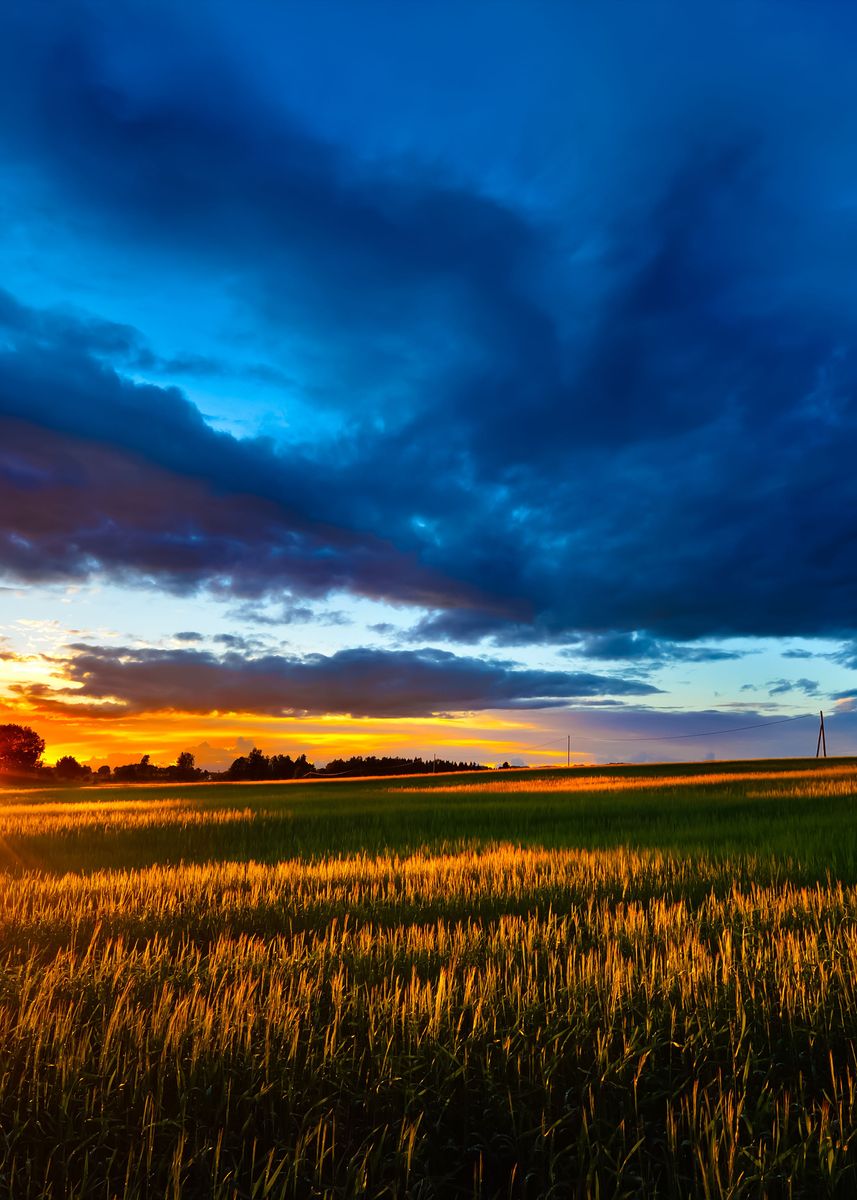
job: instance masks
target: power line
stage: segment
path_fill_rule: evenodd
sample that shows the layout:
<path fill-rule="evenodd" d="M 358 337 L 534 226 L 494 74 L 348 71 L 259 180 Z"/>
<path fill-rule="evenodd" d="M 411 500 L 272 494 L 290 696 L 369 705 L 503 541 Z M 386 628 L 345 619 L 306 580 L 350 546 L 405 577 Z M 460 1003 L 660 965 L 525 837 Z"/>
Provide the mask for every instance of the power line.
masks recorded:
<path fill-rule="evenodd" d="M 591 735 L 575 733 L 571 735 L 575 740 L 611 743 L 667 741 L 708 737 L 740 732 L 812 718 L 816 719 L 814 713 L 807 713 L 784 718 L 721 729 L 668 735 L 661 735 L 605 738 Z M 559 743 L 566 740 L 567 735 L 527 748 L 532 750 Z"/>
<path fill-rule="evenodd" d="M 533 745 L 528 744 L 526 752 L 537 749 L 559 744 L 560 742 L 565 743 L 568 735 L 564 735 Z"/>
<path fill-rule="evenodd" d="M 698 738 L 738 732 L 791 722 L 805 719 L 814 718 L 815 714 L 801 714 L 796 716 L 723 729 L 703 731 L 696 733 L 689 733 L 670 735 L 660 735 L 648 737 L 639 737 L 616 739 L 597 739 L 605 741 L 619 740 L 624 741 L 646 741 L 677 740 L 683 738 Z"/>

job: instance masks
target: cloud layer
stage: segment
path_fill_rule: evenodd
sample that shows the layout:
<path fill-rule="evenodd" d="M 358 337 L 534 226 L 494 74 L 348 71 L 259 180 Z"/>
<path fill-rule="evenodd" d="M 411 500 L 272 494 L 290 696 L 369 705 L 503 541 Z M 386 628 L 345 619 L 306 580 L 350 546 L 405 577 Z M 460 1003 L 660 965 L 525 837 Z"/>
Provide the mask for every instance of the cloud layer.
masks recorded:
<path fill-rule="evenodd" d="M 437 128 L 418 117 L 420 88 L 437 91 L 431 67 L 414 59 L 415 83 L 399 82 L 412 124 L 397 124 L 390 94 L 361 99 L 355 116 L 302 98 L 288 30 L 217 15 L 200 45 L 188 19 L 157 5 L 103 21 L 85 4 L 48 24 L 27 8 L 4 16 L 0 152 L 23 237 L 94 283 L 91 304 L 39 296 L 19 257 L 0 301 L 0 501 L 5 515 L 0 564 L 10 581 L 57 582 L 105 576 L 186 593 L 201 589 L 237 597 L 312 598 L 345 591 L 429 610 L 412 631 L 415 641 L 563 642 L 585 658 L 705 662 L 726 652 L 674 643 L 734 635 L 844 635 L 857 633 L 857 359 L 852 328 L 857 85 L 846 54 L 853 17 L 788 6 L 772 9 L 701 11 L 704 39 L 681 16 L 657 35 L 631 13 L 615 37 L 595 18 L 562 18 L 557 30 L 525 33 L 522 52 L 542 60 L 559 93 L 532 83 L 523 98 L 529 121 L 506 131 L 522 150 L 505 156 L 439 105 Z M 216 375 L 279 389 L 287 434 L 240 438 L 207 420 L 193 392 Z M 446 681 L 448 697 L 415 688 L 417 710 L 534 698 L 520 671 L 462 677 L 421 650 L 407 664 L 407 683 L 389 711 L 407 711 L 413 674 Z M 125 317 L 155 278 L 169 323 L 185 312 L 188 346 L 162 350 L 165 317 L 142 329 Z M 513 61 L 516 29 L 504 15 L 494 28 L 462 31 L 492 62 Z M 416 53 L 406 33 L 376 12 L 387 58 Z M 157 668 L 168 690 L 171 660 L 137 661 L 137 677 Z M 473 111 L 505 102 L 486 77 Z M 358 651 L 348 667 L 385 692 Z M 328 54 L 307 17 L 308 56 Z M 800 47 L 801 106 L 795 106 L 795 47 Z M 105 259 L 134 284 L 110 282 Z M 256 73 L 247 73 L 247 42 L 256 45 Z M 194 329 L 225 330 L 220 346 Z M 455 52 L 450 79 L 467 78 Z"/>
<path fill-rule="evenodd" d="M 644 682 L 587 673 L 523 669 L 513 663 L 467 658 L 436 649 L 398 651 L 351 649 L 330 655 L 288 656 L 271 654 L 251 657 L 232 652 L 220 656 L 196 649 L 139 649 L 80 644 L 71 647 L 72 656 L 58 663 L 69 684 L 15 687 L 17 694 L 48 712 L 61 708 L 93 717 L 164 711 L 191 713 L 254 713 L 272 716 L 299 716 L 338 713 L 361 717 L 409 717 L 504 708 L 548 708 L 592 697 L 646 696 L 659 690 Z"/>

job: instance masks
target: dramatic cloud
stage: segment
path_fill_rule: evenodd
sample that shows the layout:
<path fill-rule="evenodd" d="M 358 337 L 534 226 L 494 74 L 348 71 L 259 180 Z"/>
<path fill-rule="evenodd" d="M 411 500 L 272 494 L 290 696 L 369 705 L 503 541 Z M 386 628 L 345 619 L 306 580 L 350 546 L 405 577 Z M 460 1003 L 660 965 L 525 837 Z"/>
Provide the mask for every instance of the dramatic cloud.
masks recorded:
<path fill-rule="evenodd" d="M 511 662 L 489 662 L 433 649 L 394 652 L 370 649 L 347 650 L 328 656 L 317 654 L 305 657 L 274 655 L 251 657 L 227 652 L 223 657 L 193 649 L 164 650 L 80 645 L 72 647 L 73 656 L 61 664 L 69 682 L 67 687 L 20 687 L 14 690 L 48 711 L 62 705 L 93 715 L 174 710 L 190 713 L 243 712 L 278 716 L 334 713 L 380 717 L 424 716 L 444 712 L 510 708 L 544 708 L 562 705 L 571 699 L 650 695 L 659 689 L 637 681 L 584 673 L 522 669 Z"/>
<path fill-rule="evenodd" d="M 437 602 L 444 594 L 463 600 L 468 588 L 447 581 L 436 571 L 370 533 L 363 536 L 322 524 L 235 483 L 231 491 L 199 478 L 190 466 L 187 472 L 164 467 L 122 448 L 57 432 L 19 419 L 3 420 L 0 456 L 0 502 L 5 516 L 0 541 L 0 566 L 14 578 L 31 583 L 85 580 L 98 572 L 183 593 L 205 585 L 229 595 L 248 596 L 293 590 L 312 597 L 340 589 L 417 604 Z M 123 396 L 118 380 L 84 369 L 84 378 L 94 386 L 85 395 L 90 402 L 111 393 L 130 419 L 158 425 L 151 388 L 129 388 Z M 271 469 L 271 455 L 262 446 L 254 463 L 253 448 L 205 431 L 201 424 L 197 438 L 181 442 L 191 459 L 220 439 L 225 458 L 244 456 L 248 480 Z M 0 405 L 9 392 L 4 392 L 3 363 L 0 355 Z M 170 441 L 182 435 L 180 426 L 163 432 Z M 76 397 L 66 383 L 62 392 L 70 402 Z"/>
<path fill-rule="evenodd" d="M 120 20 L 82 3 L 45 22 L 35 6 L 5 13 L 0 48 L 0 158 L 15 205 L 14 277 L 0 298 L 0 565 L 12 583 L 73 581 L 102 576 L 171 590 L 274 599 L 283 622 L 304 620 L 310 601 L 344 591 L 428 610 L 415 618 L 414 641 L 553 642 L 587 658 L 657 663 L 717 661 L 727 653 L 693 641 L 736 635 L 851 635 L 857 632 L 857 356 L 852 325 L 857 86 L 849 53 L 855 22 L 847 10 L 740 9 L 696 11 L 660 27 L 629 10 L 619 22 L 569 9 L 552 31 L 504 16 L 467 26 L 450 69 L 464 91 L 446 93 L 415 35 L 379 8 L 377 39 L 357 29 L 355 50 L 314 79 L 328 40 L 306 15 L 307 67 L 291 26 L 213 14 L 200 40 L 198 10 L 148 5 Z M 279 390 L 278 439 L 232 434 L 204 414 L 213 376 Z M 543 70 L 514 107 L 503 71 L 468 92 L 475 62 L 519 62 L 519 40 Z M 80 281 L 75 310 L 39 293 L 21 244 Z M 403 120 L 377 62 L 401 62 L 411 117 Z M 326 97 L 332 77 L 355 111 Z"/>

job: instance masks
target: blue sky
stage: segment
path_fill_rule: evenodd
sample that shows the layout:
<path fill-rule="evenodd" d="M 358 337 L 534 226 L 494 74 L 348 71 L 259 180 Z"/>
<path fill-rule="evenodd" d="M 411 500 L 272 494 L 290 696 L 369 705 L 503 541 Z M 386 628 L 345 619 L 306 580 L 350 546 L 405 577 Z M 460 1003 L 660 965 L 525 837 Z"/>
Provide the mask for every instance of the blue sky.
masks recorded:
<path fill-rule="evenodd" d="M 796 752 L 814 740 L 811 723 L 695 741 L 682 735 L 818 710 L 834 712 L 837 750 L 857 751 L 857 513 L 853 269 L 857 238 L 857 85 L 851 65 L 855 16 L 841 4 L 351 5 L 32 4 L 0 17 L 0 257 L 0 421 L 2 693 L 9 711 L 48 729 L 50 745 L 95 758 L 193 743 L 215 762 L 249 739 L 333 753 L 337 737 L 420 752 L 472 742 L 476 756 L 541 760 L 543 741 L 571 732 L 582 754 L 608 759 Z"/>

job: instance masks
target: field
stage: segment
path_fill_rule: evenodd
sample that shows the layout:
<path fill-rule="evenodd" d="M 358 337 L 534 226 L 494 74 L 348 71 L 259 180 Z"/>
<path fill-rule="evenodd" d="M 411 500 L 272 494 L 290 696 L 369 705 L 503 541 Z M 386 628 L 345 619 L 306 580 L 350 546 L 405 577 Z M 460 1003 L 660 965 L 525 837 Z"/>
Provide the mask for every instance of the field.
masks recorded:
<path fill-rule="evenodd" d="M 276 785 L 202 785 L 5 792 L 0 803 L 0 1197 L 15 1198 L 474 1197 L 812 1197 L 857 1195 L 857 762 L 812 760 L 538 772 Z"/>

